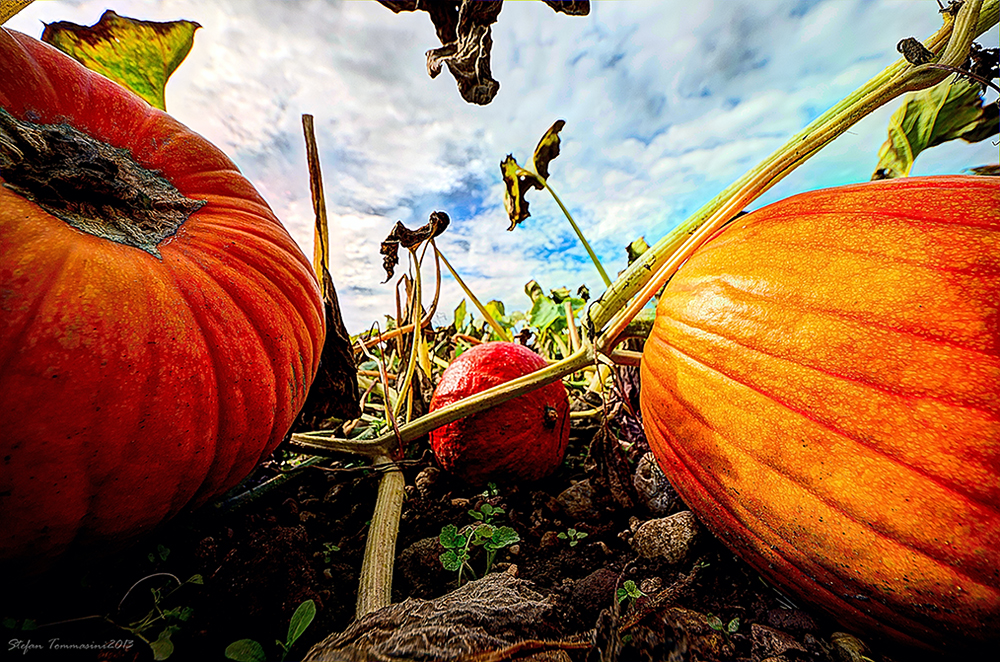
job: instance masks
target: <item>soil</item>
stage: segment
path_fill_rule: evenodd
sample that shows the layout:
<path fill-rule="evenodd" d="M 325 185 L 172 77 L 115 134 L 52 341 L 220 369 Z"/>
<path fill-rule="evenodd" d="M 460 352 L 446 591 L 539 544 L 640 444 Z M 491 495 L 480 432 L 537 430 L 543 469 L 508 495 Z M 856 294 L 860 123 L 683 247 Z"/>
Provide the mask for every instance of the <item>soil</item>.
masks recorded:
<path fill-rule="evenodd" d="M 671 548 L 650 559 L 637 554 L 634 547 L 640 525 L 687 510 L 678 499 L 654 500 L 635 487 L 634 473 L 647 449 L 638 423 L 619 402 L 605 417 L 575 419 L 567 458 L 556 475 L 534 484 L 500 484 L 488 489 L 471 487 L 435 468 L 425 440 L 411 448 L 404 470 L 407 486 L 398 540 L 393 597 L 406 613 L 458 590 L 458 574 L 444 569 L 438 535 L 447 524 L 460 528 L 478 523 L 469 514 L 486 503 L 503 510 L 492 523 L 516 530 L 519 541 L 498 551 L 490 578 L 518 577 L 516 588 L 537 609 L 521 619 L 516 609 L 503 612 L 521 624 L 504 635 L 489 632 L 495 659 L 607 662 L 683 660 L 859 661 L 858 640 L 838 634 L 838 626 L 821 613 L 791 603 L 706 533 L 686 524 Z M 0 617 L 4 618 L 5 654 L 23 659 L 152 660 L 154 652 L 138 635 L 154 641 L 169 624 L 174 660 L 223 660 L 227 645 L 250 637 L 261 643 L 269 660 L 280 660 L 290 618 L 302 601 L 314 600 L 317 616 L 290 650 L 287 660 L 303 659 L 314 645 L 351 627 L 366 536 L 380 476 L 360 461 L 347 456 L 279 475 L 281 452 L 238 489 L 245 498 L 209 507 L 176 520 L 122 552 L 104 559 L 72 562 L 41 577 L 17 579 L 4 589 Z M 473 644 L 459 637 L 418 658 L 382 657 L 376 652 L 333 653 L 330 640 L 311 653 L 318 659 L 456 659 Z M 473 547 L 469 565 L 481 577 L 487 561 L 483 549 Z M 135 633 L 136 623 L 157 609 L 170 615 Z M 101 650 L 52 649 L 52 643 L 108 646 Z M 618 600 L 630 580 L 639 592 Z M 868 659 L 888 661 L 878 650 L 867 651 Z M 204 581 L 175 587 L 196 574 Z M 520 638 L 538 641 L 505 649 Z M 593 404 L 576 402 L 577 411 Z"/>

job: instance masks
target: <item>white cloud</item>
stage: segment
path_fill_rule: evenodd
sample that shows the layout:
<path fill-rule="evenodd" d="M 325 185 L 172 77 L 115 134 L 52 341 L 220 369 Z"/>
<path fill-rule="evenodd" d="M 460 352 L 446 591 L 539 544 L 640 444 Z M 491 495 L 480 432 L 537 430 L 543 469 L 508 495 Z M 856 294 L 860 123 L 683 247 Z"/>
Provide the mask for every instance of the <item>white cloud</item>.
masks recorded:
<path fill-rule="evenodd" d="M 120 14 L 153 20 L 188 18 L 202 23 L 192 53 L 168 85 L 167 106 L 178 118 L 224 149 L 261 191 L 308 255 L 312 252 L 312 212 L 299 116 L 315 114 L 331 221 L 332 270 L 350 330 L 357 331 L 395 309 L 391 283 L 384 286 L 378 244 L 398 218 L 415 227 L 435 208 L 449 212 L 454 224 L 439 244 L 482 299 L 501 298 L 512 308 L 524 308 L 523 284 L 533 277 L 549 288 L 586 282 L 596 296 L 601 284 L 554 202 L 542 191 L 529 194 L 532 217 L 513 232 L 506 232 L 498 163 L 509 151 L 525 164 L 542 132 L 557 118 L 566 119 L 561 156 L 552 164 L 550 181 L 613 273 L 624 267 L 624 246 L 639 234 L 655 240 L 846 94 L 896 59 L 895 44 L 901 37 L 929 35 L 940 23 L 934 0 L 756 0 L 595 2 L 589 18 L 557 14 L 540 2 L 507 2 L 495 26 L 492 71 L 502 85 L 495 101 L 485 108 L 464 104 L 447 72 L 433 81 L 426 76 L 424 52 L 438 45 L 432 24 L 425 12 L 394 14 L 379 4 L 320 0 L 123 0 L 110 4 Z M 869 178 L 892 107 L 869 117 L 762 198 L 761 203 L 802 190 Z M 95 23 L 108 0 L 52 1 L 33 3 L 8 25 L 38 36 L 41 20 Z M 956 144 L 935 148 L 917 159 L 916 173 L 950 172 L 996 159 L 996 147 L 987 142 L 976 146 Z M 441 309 L 449 314 L 461 298 L 455 283 L 446 277 Z M 996 46 L 996 28 L 983 43 Z"/>

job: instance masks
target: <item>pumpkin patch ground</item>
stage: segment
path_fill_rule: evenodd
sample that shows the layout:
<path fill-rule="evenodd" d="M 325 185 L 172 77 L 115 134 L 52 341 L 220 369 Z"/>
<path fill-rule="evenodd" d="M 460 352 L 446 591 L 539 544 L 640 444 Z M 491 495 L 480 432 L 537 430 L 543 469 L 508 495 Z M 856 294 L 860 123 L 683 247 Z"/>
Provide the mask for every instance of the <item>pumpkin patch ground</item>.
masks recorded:
<path fill-rule="evenodd" d="M 595 649 L 567 649 L 548 657 L 502 659 L 660 661 L 680 644 L 687 660 L 717 660 L 843 660 L 857 641 L 836 635 L 837 625 L 815 611 L 796 607 L 711 537 L 682 527 L 672 542 L 642 546 L 637 530 L 685 511 L 683 503 L 649 491 L 662 480 L 642 458 L 647 448 L 641 429 L 620 400 L 609 402 L 611 436 L 595 420 L 576 419 L 565 464 L 554 475 L 538 484 L 498 484 L 476 489 L 434 467 L 426 440 L 414 450 L 425 455 L 406 468 L 407 498 L 403 507 L 392 600 L 437 600 L 457 590 L 457 574 L 442 567 L 439 531 L 450 524 L 462 527 L 477 522 L 469 513 L 501 508 L 493 523 L 514 528 L 520 541 L 498 552 L 493 577 L 516 572 L 546 608 L 520 612 L 516 606 L 506 632 L 494 632 L 497 643 L 536 638 L 569 645 L 596 640 Z M 7 578 L 1 608 L 7 640 L 46 646 L 53 640 L 110 646 L 99 652 L 77 653 L 80 659 L 151 660 L 154 653 L 139 635 L 154 642 L 168 626 L 175 659 L 224 659 L 225 647 L 242 638 L 259 640 L 272 659 L 281 658 L 275 639 L 283 639 L 293 612 L 305 600 L 315 601 L 317 617 L 294 646 L 288 659 L 303 659 L 312 646 L 350 626 L 367 531 L 379 476 L 344 459 L 326 469 L 303 468 L 284 484 L 238 507 L 209 508 L 171 523 L 111 558 L 62 567 L 38 579 Z M 440 645 L 456 659 L 478 635 L 455 624 L 453 637 Z M 277 475 L 275 462 L 258 470 L 241 489 L 259 485 Z M 474 549 L 469 563 L 480 577 L 486 556 Z M 637 396 L 636 374 L 630 370 L 624 379 L 631 397 Z M 576 400 L 574 410 L 592 409 L 593 404 Z M 615 438 L 627 439 L 630 449 L 623 452 Z M 177 586 L 197 574 L 203 582 Z M 407 626 L 379 624 L 396 633 Z M 635 548 L 660 554 L 646 559 Z M 457 619 L 462 615 L 461 603 L 451 608 Z M 637 591 L 632 595 L 619 594 L 628 586 Z M 891 660 L 869 652 L 872 660 Z"/>

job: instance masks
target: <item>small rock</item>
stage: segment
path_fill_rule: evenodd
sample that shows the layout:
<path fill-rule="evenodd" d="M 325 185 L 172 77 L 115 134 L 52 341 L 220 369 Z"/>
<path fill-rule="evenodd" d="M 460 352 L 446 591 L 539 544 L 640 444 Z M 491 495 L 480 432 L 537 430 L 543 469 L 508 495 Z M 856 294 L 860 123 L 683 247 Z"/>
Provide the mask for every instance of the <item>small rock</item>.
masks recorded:
<path fill-rule="evenodd" d="M 558 534 L 553 531 L 546 531 L 543 535 L 540 541 L 540 547 L 543 549 L 551 549 L 559 544 Z"/>
<path fill-rule="evenodd" d="M 430 497 L 434 485 L 440 476 L 441 472 L 437 467 L 429 466 L 420 471 L 415 478 L 414 482 L 416 489 L 422 498 L 426 499 Z"/>
<path fill-rule="evenodd" d="M 785 631 L 797 635 L 801 635 L 807 632 L 815 632 L 817 629 L 817 624 L 807 613 L 797 609 L 772 609 L 767 613 L 766 620 L 768 625 L 779 630 Z"/>
<path fill-rule="evenodd" d="M 573 484 L 556 497 L 556 501 L 560 508 L 572 519 L 578 521 L 593 519 L 594 511 L 593 499 L 595 492 L 588 478 Z"/>
<path fill-rule="evenodd" d="M 639 526 L 632 541 L 633 549 L 640 555 L 646 558 L 662 557 L 669 564 L 680 564 L 688 557 L 698 538 L 700 527 L 694 515 L 689 511 L 683 511 L 668 517 L 646 521 Z"/>
<path fill-rule="evenodd" d="M 515 556 L 519 555 L 520 551 L 520 545 L 516 544 L 512 545 L 508 548 L 508 553 L 513 556 Z"/>
<path fill-rule="evenodd" d="M 453 507 L 462 508 L 468 508 L 471 501 L 467 498 L 453 498 L 450 503 Z"/>
<path fill-rule="evenodd" d="M 662 517 L 674 510 L 680 503 L 679 496 L 662 471 L 652 453 L 646 453 L 640 459 L 633 477 L 633 483 L 641 503 L 646 506 L 653 515 Z"/>
<path fill-rule="evenodd" d="M 792 636 L 786 633 L 754 622 L 751 626 L 750 632 L 753 654 L 756 659 L 777 657 L 791 651 L 807 652 L 804 646 Z"/>
<path fill-rule="evenodd" d="M 642 580 L 639 584 L 639 589 L 644 593 L 651 596 L 656 594 L 663 590 L 663 580 L 659 577 L 651 577 Z"/>

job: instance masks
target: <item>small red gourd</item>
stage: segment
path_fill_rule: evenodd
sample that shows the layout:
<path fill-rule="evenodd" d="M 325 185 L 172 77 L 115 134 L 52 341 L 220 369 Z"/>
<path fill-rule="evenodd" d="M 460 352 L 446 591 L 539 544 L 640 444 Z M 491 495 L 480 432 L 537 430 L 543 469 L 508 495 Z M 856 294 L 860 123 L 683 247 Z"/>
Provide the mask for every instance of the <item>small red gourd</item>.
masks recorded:
<path fill-rule="evenodd" d="M 570 429 L 568 393 L 560 380 L 434 430 L 430 434 L 430 442 L 436 458 L 442 468 L 474 485 L 482 485 L 489 481 L 508 479 L 523 481 L 539 480 L 553 473 L 564 460 Z M 547 363 L 541 356 L 520 344 L 505 342 L 489 342 L 471 348 L 458 357 L 444 372 L 435 390 L 430 407 L 431 411 L 546 367 Z"/>
<path fill-rule="evenodd" d="M 685 501 L 724 543 L 772 582 L 793 595 L 826 608 L 844 624 L 904 645 L 954 651 L 969 647 L 985 650 L 1000 644 L 1000 184 L 994 177 L 946 176 L 876 182 L 800 194 L 735 220 L 683 264 L 664 291 L 642 361 L 642 409 L 646 433 L 659 463 Z"/>
<path fill-rule="evenodd" d="M 217 148 L 120 86 L 88 70 L 54 48 L 17 32 L 0 29 L 0 107 L 4 132 L 17 136 L 14 149 L 0 155 L 0 244 L 0 561 L 39 569 L 66 551 L 115 545 L 232 488 L 280 443 L 298 413 L 315 374 L 325 333 L 322 305 L 314 275 L 304 256 L 258 193 Z M 39 157 L 23 138 L 40 132 L 57 146 Z M 79 160 L 50 164 L 47 160 L 79 151 Z"/>

